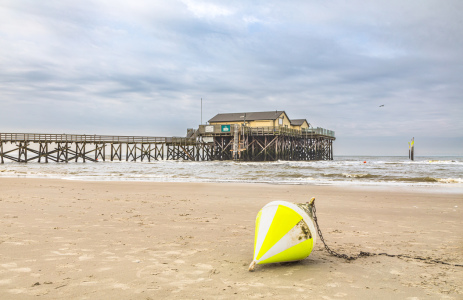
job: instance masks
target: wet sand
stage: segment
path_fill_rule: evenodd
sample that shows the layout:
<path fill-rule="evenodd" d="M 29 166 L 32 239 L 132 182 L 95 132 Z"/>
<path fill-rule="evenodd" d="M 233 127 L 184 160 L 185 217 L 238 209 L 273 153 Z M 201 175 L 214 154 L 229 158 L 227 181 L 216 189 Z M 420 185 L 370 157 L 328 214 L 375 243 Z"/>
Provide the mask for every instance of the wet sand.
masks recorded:
<path fill-rule="evenodd" d="M 427 257 L 455 264 L 463 264 L 463 193 L 441 193 L 426 189 L 392 188 L 388 189 L 250 184 L 100 182 L 90 182 L 44 179 L 0 179 L 0 299 L 227 299 L 231 298 L 320 299 L 463 299 L 463 267 L 428 263 L 418 260 L 380 256 L 362 258 L 350 262 L 328 255 L 319 239 L 310 257 L 300 262 L 257 266 L 255 272 L 247 272 L 253 255 L 254 225 L 257 212 L 267 203 L 274 200 L 304 202 L 316 196 L 317 215 L 327 243 L 336 251 L 352 255 L 364 251 Z"/>

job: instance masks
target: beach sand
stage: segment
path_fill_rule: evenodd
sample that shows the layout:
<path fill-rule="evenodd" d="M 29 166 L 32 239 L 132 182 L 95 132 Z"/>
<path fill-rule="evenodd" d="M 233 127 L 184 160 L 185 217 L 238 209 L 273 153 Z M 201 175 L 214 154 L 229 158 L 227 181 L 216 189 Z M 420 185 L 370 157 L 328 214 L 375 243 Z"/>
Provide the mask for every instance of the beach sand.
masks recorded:
<path fill-rule="evenodd" d="M 393 188 L 386 189 L 337 187 L 331 186 L 196 183 L 92 182 L 45 179 L 0 179 L 0 299 L 237 299 L 271 298 L 278 299 L 463 299 L 463 267 L 428 263 L 417 260 L 382 256 L 368 257 L 349 262 L 329 255 L 319 239 L 310 257 L 300 262 L 279 264 L 257 265 L 255 272 L 247 271 L 253 255 L 255 217 L 263 206 L 274 199 L 300 203 L 316 197 L 317 216 L 327 243 L 336 251 L 352 255 L 364 251 L 427 257 L 455 264 L 463 264 L 463 194 L 442 193 L 419 189 Z"/>

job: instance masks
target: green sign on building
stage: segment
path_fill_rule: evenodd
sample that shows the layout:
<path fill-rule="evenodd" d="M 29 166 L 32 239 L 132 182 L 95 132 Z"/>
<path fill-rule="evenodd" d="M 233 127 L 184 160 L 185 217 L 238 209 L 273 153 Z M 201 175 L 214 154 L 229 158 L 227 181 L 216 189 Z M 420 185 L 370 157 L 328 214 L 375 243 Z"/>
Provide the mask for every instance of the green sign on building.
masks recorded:
<path fill-rule="evenodd" d="M 231 129 L 230 125 L 222 125 L 221 127 L 221 131 L 224 132 L 230 132 L 231 130 Z"/>

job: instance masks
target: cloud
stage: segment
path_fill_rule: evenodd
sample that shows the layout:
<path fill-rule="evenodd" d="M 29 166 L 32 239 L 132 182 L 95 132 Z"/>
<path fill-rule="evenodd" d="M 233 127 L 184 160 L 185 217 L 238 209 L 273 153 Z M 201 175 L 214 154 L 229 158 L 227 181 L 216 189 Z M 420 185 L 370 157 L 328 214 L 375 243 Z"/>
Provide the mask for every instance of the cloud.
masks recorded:
<path fill-rule="evenodd" d="M 234 13 L 230 8 L 224 6 L 206 2 L 190 0 L 181 1 L 186 4 L 189 11 L 191 11 L 196 17 L 201 18 L 212 18 L 228 16 Z"/>
<path fill-rule="evenodd" d="M 1 128 L 17 131 L 48 130 L 71 131 L 92 130 L 98 133 L 128 134 L 179 135 L 188 127 L 196 127 L 200 119 L 200 99 L 204 98 L 204 120 L 220 112 L 271 110 L 285 110 L 292 118 L 306 118 L 314 125 L 336 130 L 338 136 L 360 138 L 367 136 L 408 138 L 413 135 L 454 138 L 460 137 L 463 130 L 462 75 L 463 24 L 459 14 L 463 7 L 462 1 L 378 1 L 374 2 L 270 1 L 260 2 L 236 1 L 230 4 L 219 1 L 130 1 L 88 0 L 76 2 L 48 1 L 3 1 L 0 5 L 0 103 L 4 115 L 0 122 Z M 15 122 L 17 115 L 24 117 L 22 122 Z"/>

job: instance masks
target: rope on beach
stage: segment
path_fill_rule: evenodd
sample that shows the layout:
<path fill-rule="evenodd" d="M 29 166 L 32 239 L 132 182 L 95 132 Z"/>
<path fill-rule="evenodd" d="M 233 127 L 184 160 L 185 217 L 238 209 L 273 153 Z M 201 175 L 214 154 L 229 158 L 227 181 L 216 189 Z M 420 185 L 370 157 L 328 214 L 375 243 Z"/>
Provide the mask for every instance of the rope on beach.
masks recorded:
<path fill-rule="evenodd" d="M 317 228 L 317 231 L 320 238 L 324 245 L 324 246 L 328 253 L 336 257 L 345 259 L 349 261 L 355 260 L 362 257 L 375 256 L 379 256 L 381 255 L 390 257 L 405 258 L 424 261 L 428 263 L 431 263 L 447 265 L 459 267 L 463 267 L 463 264 L 454 264 L 446 262 L 440 260 L 436 260 L 428 257 L 428 258 L 417 256 L 412 256 L 400 254 L 376 253 L 362 251 L 361 250 L 359 254 L 351 256 L 345 254 L 341 254 L 336 252 L 330 248 L 329 248 L 324 239 L 317 220 L 316 213 L 315 202 L 313 197 L 311 201 L 312 207 L 313 219 Z"/>

